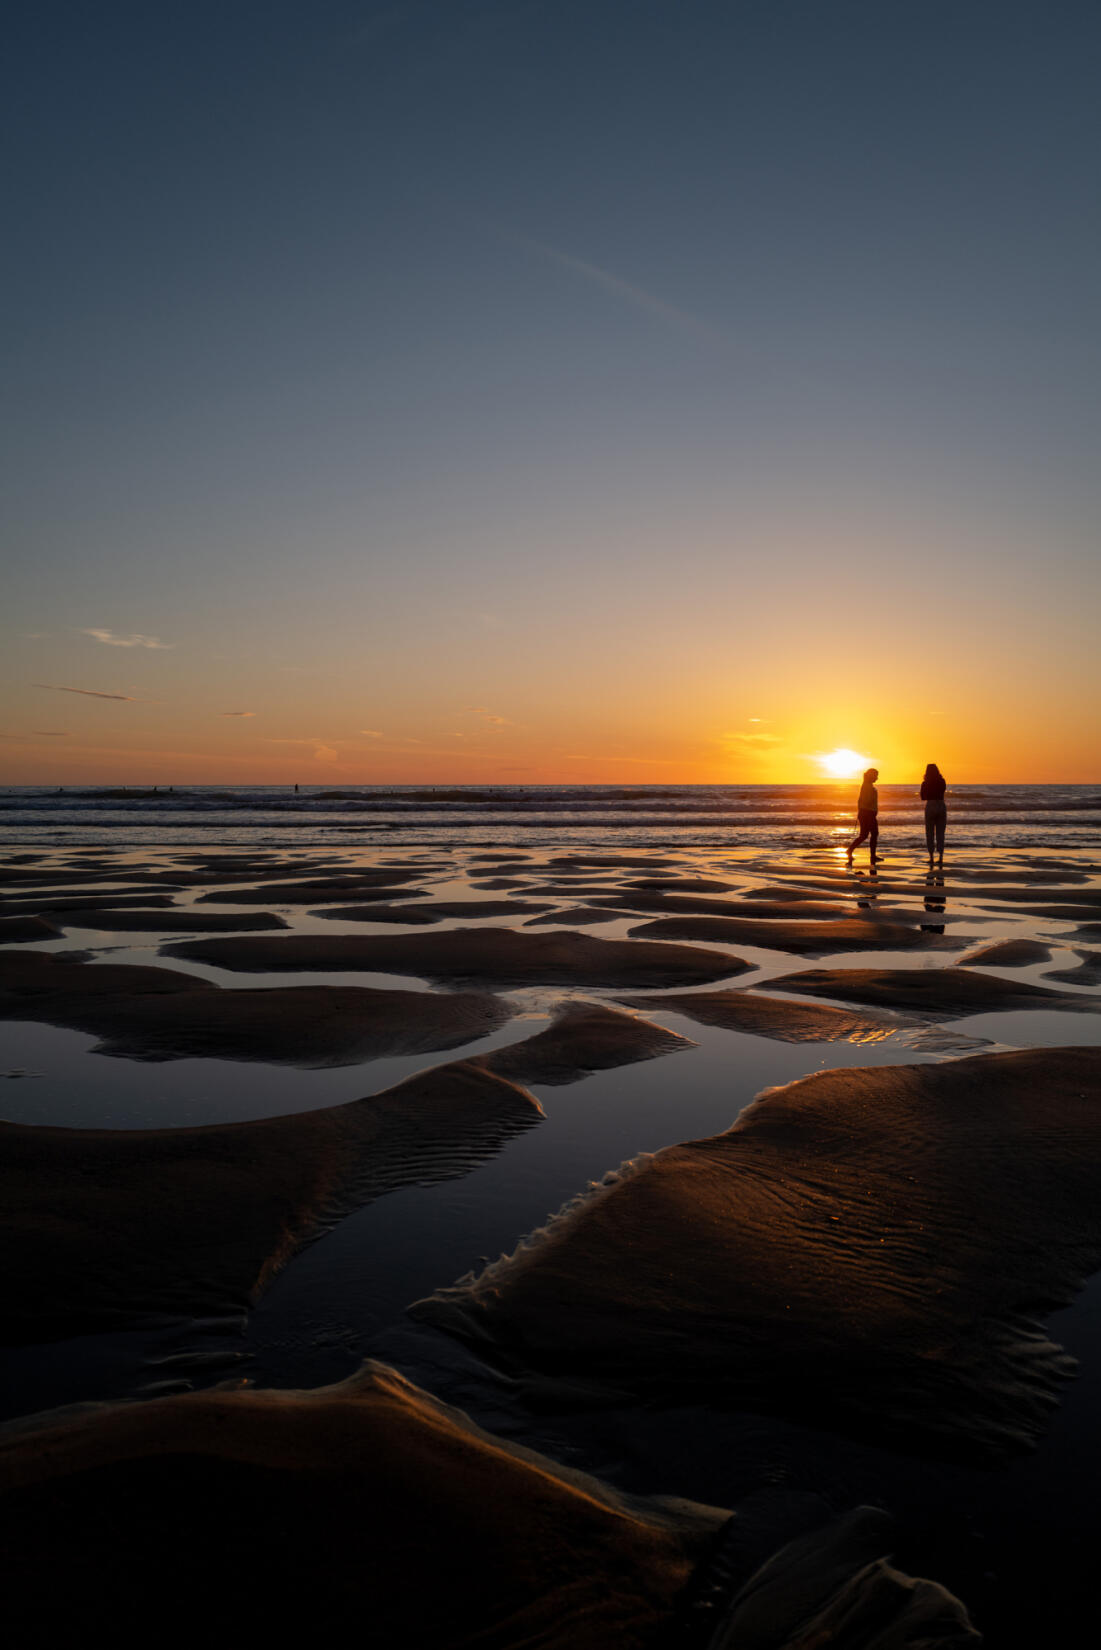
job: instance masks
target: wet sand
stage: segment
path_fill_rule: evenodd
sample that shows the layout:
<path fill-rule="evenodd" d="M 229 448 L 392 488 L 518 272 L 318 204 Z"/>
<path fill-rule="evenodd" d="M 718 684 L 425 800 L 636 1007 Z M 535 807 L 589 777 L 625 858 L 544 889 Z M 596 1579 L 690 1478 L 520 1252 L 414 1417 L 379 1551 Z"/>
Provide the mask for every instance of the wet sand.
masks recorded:
<path fill-rule="evenodd" d="M 196 1444 L 184 1412 L 146 1400 L 126 1411 L 141 1442 L 118 1453 L 118 1411 L 95 1411 L 79 1422 L 80 1484 L 108 1483 L 120 1509 L 139 1487 L 165 1521 L 181 1482 L 255 1509 L 281 1472 L 340 1480 L 331 1416 L 385 1411 L 406 1515 L 430 1518 L 417 1440 L 435 1401 L 376 1371 L 355 1389 L 359 1360 L 388 1335 L 422 1385 L 510 1437 L 489 1450 L 547 1441 L 589 1472 L 728 1509 L 776 1492 L 764 1457 L 715 1493 L 721 1462 L 701 1440 L 787 1426 L 782 1508 L 718 1588 L 725 1608 L 747 1586 L 736 1642 L 785 1642 L 788 1562 L 822 1573 L 823 1553 L 864 1491 L 897 1510 L 910 1573 L 928 1573 L 997 1625 L 997 1643 L 1031 1645 L 1050 1613 L 1041 1581 L 990 1583 L 980 1562 L 921 1534 L 906 1463 L 967 1456 L 997 1463 L 1044 1443 L 1072 1365 L 1046 1321 L 1101 1263 L 1100 1075 L 1098 953 L 1081 945 L 1101 904 L 1101 878 L 1087 861 L 972 854 L 932 881 L 916 856 L 849 873 L 831 848 L 789 854 L 530 852 L 319 854 L 12 855 L 0 872 L 0 1033 L 7 1056 L 3 1328 L 16 1414 L 83 1397 L 119 1398 L 216 1380 L 231 1356 L 257 1391 L 172 1400 L 216 1405 L 220 1445 Z M 484 1588 L 455 1583 L 470 1633 L 507 1646 L 538 1629 L 548 1643 L 656 1643 L 707 1566 L 691 1524 L 618 1508 L 611 1549 L 574 1533 L 575 1505 L 558 1487 L 527 1526 L 528 1488 L 516 1487 L 516 1530 L 553 1556 L 502 1565 L 521 1615 L 499 1623 Z M 49 1523 L 86 1493 L 40 1469 L 65 1421 L 44 1413 L 23 1433 L 14 1518 L 29 1569 L 47 1561 Z M 913 1614 L 873 1638 L 870 1576 L 851 1562 L 814 1594 L 823 1644 L 848 1620 L 846 1646 L 927 1643 Z M 483 1499 L 474 1456 L 448 1480 L 446 1538 Z M 405 1588 L 405 1637 L 463 1640 Z M 288 1468 L 282 1386 L 318 1389 L 294 1395 L 310 1465 Z M 937 1588 L 923 1594 L 943 1643 L 969 1642 L 958 1608 Z M 1022 1500 L 1018 1521 L 1054 1571 L 1052 1489 L 1041 1526 Z M 791 1498 L 821 1494 L 824 1437 L 834 1486 L 810 1536 Z M 356 1580 L 356 1608 L 386 1620 L 388 1577 Z M 350 1578 L 312 1543 L 310 1563 L 346 1592 Z M 368 1476 L 341 1489 L 344 1508 L 376 1495 Z M 121 1581 L 107 1567 L 95 1597 L 117 1608 Z M 618 1492 L 596 1485 L 581 1496 L 607 1516 Z M 128 1098 L 123 1128 L 112 1121 L 111 1075 Z M 221 1363 L 203 1349 L 213 1323 L 227 1348 Z M 695 1444 L 673 1451 L 689 1410 Z"/>
<path fill-rule="evenodd" d="M 545 1646 L 547 1650 L 639 1650 L 663 1644 L 758 1643 L 762 1623 L 775 1650 L 827 1643 L 865 1617 L 881 1650 L 935 1644 L 951 1649 L 977 1643 L 961 1603 L 939 1585 L 900 1573 L 886 1559 L 894 1535 L 888 1519 L 868 1508 L 834 1521 L 801 1509 L 788 1519 L 790 1538 L 754 1564 L 750 1541 L 767 1533 L 750 1508 L 732 1512 L 680 1499 L 632 1496 L 536 1453 L 494 1437 L 382 1364 L 372 1362 L 342 1384 L 308 1392 L 199 1394 L 66 1416 L 0 1442 L 0 1526 L 10 1566 L 8 1617 L 36 1620 L 40 1643 L 80 1642 L 103 1631 L 134 1643 L 172 1600 L 172 1633 L 198 1640 L 208 1638 L 213 1599 L 219 1638 L 346 1636 L 351 1622 L 364 1623 L 371 1642 L 382 1645 Z M 255 1584 L 277 1574 L 277 1587 Z M 67 1585 L 55 1585 L 60 1562 Z"/>

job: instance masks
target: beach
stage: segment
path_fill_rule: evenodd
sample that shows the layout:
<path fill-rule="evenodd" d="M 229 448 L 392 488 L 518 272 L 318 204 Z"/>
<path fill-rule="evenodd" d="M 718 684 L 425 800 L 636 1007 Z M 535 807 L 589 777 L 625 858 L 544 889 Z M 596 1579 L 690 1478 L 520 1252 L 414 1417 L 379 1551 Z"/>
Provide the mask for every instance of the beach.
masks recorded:
<path fill-rule="evenodd" d="M 0 1492 L 6 1539 L 29 1588 L 48 1571 L 53 1529 L 88 1518 L 87 1582 L 96 1566 L 95 1485 L 117 1538 L 138 1486 L 164 1549 L 128 1607 L 138 1619 L 193 1561 L 197 1509 L 248 1520 L 265 1565 L 299 1565 L 340 1593 L 325 1622 L 375 1610 L 384 1642 L 786 1644 L 815 1631 L 888 1644 L 1036 1644 L 1089 1605 L 1090 1485 L 1101 1458 L 1101 1157 L 1101 879 L 1098 793 L 1086 787 L 960 787 L 943 868 L 929 869 L 913 793 L 883 789 L 879 863 L 846 865 L 850 787 L 354 791 L 6 793 L 0 805 L 0 1073 L 3 1083 L 5 1297 Z M 388 1532 L 351 1584 L 348 1520 Z M 434 1542 L 450 1612 L 419 1598 Z M 220 1557 L 222 1586 L 241 1589 L 225 1620 L 245 1621 L 245 1570 Z M 301 1492 L 325 1508 L 312 1535 L 287 1510 Z M 106 1614 L 123 1580 L 101 1564 L 92 1592 Z M 42 1643 L 71 1627 L 61 1603 Z M 474 1552 L 499 1554 L 476 1586 Z"/>

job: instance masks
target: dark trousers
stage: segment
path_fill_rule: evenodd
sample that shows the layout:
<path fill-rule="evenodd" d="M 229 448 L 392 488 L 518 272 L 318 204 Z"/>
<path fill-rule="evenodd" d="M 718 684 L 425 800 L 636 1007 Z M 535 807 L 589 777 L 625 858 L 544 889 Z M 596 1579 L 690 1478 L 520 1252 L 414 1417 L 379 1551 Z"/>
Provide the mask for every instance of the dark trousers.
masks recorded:
<path fill-rule="evenodd" d="M 934 839 L 938 855 L 943 856 L 946 825 L 946 804 L 942 801 L 928 801 L 925 806 L 925 831 L 927 851 L 931 859 L 934 851 Z"/>
<path fill-rule="evenodd" d="M 858 810 L 858 822 L 860 833 L 849 847 L 848 854 L 850 855 L 870 836 L 870 853 L 874 859 L 878 838 L 877 814 L 869 810 Z"/>

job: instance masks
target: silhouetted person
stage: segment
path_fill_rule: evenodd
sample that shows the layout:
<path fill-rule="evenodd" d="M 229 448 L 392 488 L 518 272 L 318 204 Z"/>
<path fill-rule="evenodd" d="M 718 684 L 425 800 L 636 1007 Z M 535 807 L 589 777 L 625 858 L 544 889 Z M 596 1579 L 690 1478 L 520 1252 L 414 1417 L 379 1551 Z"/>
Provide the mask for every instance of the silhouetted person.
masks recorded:
<path fill-rule="evenodd" d="M 294 794 L 297 795 L 299 794 L 299 785 L 296 783 L 294 786 Z"/>
<path fill-rule="evenodd" d="M 870 767 L 864 774 L 857 807 L 859 834 L 847 848 L 847 858 L 851 866 L 853 854 L 866 838 L 870 838 L 870 862 L 873 866 L 877 861 L 878 822 L 878 797 L 875 782 L 878 778 L 878 770 Z"/>
<path fill-rule="evenodd" d="M 946 824 L 946 806 L 945 802 L 946 782 L 935 763 L 929 763 L 927 767 L 921 784 L 920 795 L 925 804 L 925 834 L 930 866 L 933 862 L 935 842 L 939 865 L 943 865 L 943 859 Z"/>

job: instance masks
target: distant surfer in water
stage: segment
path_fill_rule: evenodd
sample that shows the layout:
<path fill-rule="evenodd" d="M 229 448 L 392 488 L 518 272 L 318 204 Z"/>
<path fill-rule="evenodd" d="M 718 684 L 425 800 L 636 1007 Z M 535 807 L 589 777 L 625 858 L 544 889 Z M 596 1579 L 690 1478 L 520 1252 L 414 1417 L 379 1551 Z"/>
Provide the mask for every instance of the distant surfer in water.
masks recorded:
<path fill-rule="evenodd" d="M 870 863 L 874 866 L 877 862 L 878 823 L 878 796 L 875 783 L 879 776 L 877 768 L 869 768 L 864 774 L 857 806 L 859 833 L 847 850 L 847 860 L 851 867 L 854 851 L 869 837 Z"/>
<path fill-rule="evenodd" d="M 926 768 L 920 788 L 920 796 L 925 804 L 925 833 L 930 869 L 933 865 L 934 851 L 934 840 L 939 864 L 943 867 L 943 860 L 946 825 L 946 806 L 945 802 L 946 782 L 935 763 L 929 763 Z"/>

